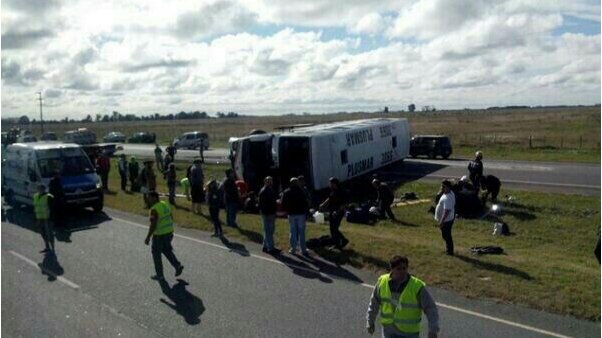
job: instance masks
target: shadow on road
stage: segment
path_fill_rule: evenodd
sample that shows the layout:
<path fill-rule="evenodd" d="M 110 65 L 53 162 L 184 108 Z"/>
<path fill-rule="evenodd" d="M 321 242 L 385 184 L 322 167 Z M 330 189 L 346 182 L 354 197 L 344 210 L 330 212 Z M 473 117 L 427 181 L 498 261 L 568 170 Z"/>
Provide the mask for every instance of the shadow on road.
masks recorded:
<path fill-rule="evenodd" d="M 456 254 L 455 257 L 465 262 L 472 264 L 475 268 L 484 270 L 488 270 L 494 272 L 498 272 L 504 274 L 516 276 L 523 279 L 527 280 L 531 280 L 533 279 L 530 275 L 523 271 L 510 267 L 505 266 L 500 264 L 486 262 L 470 257 Z"/>
<path fill-rule="evenodd" d="M 223 244 L 232 252 L 236 253 L 244 257 L 246 257 L 251 256 L 249 252 L 243 244 L 231 241 L 224 236 L 221 236 L 220 239 Z"/>
<path fill-rule="evenodd" d="M 177 279 L 177 283 L 171 286 L 164 280 L 159 282 L 161 288 L 164 295 L 168 297 L 169 301 L 163 298 L 159 300 L 168 306 L 178 313 L 190 325 L 197 325 L 201 322 L 200 317 L 204 312 L 205 310 L 202 300 L 193 294 L 186 290 L 186 286 L 189 285 L 185 280 Z"/>
<path fill-rule="evenodd" d="M 49 281 L 54 281 L 57 279 L 56 276 L 60 276 L 64 274 L 64 270 L 58 261 L 55 253 L 51 252 L 46 252 L 44 256 L 43 262 L 38 264 L 42 272 L 42 274 L 47 276 Z"/>
<path fill-rule="evenodd" d="M 332 283 L 333 280 L 322 274 L 320 271 L 313 268 L 307 264 L 301 261 L 295 260 L 290 257 L 283 255 L 274 255 L 273 257 L 284 264 L 286 266 L 291 269 L 294 274 L 304 278 L 313 279 L 317 279 L 322 282 L 327 283 Z M 315 261 L 312 259 L 304 259 L 309 260 Z"/>

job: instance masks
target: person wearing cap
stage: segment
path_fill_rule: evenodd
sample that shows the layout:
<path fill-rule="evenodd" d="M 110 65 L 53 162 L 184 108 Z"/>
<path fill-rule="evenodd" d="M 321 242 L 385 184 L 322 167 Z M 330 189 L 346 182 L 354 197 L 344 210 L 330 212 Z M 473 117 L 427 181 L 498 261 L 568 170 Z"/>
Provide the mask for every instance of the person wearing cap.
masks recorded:
<path fill-rule="evenodd" d="M 477 151 L 475 154 L 475 159 L 469 163 L 468 168 L 469 174 L 469 178 L 474 188 L 479 192 L 480 186 L 480 181 L 483 174 L 483 167 L 482 158 L 483 156 L 481 151 Z"/>
<path fill-rule="evenodd" d="M 201 204 L 204 200 L 203 192 L 204 182 L 204 175 L 200 159 L 194 159 L 192 169 L 191 167 L 189 181 L 190 181 L 192 201 L 192 212 L 196 214 L 202 214 Z"/>
<path fill-rule="evenodd" d="M 130 191 L 139 191 L 138 182 L 138 178 L 140 170 L 139 164 L 136 159 L 136 157 L 132 156 L 128 164 L 128 171 L 130 183 Z"/>
<path fill-rule="evenodd" d="M 328 198 L 320 205 L 320 209 L 327 209 L 329 212 L 329 227 L 331 236 L 337 248 L 341 249 L 348 244 L 349 240 L 340 232 L 339 228 L 345 213 L 346 202 L 346 198 L 343 191 L 340 187 L 340 183 L 338 179 L 332 176 L 329 180 L 330 193 Z"/>
<path fill-rule="evenodd" d="M 437 204 L 434 217 L 437 222 L 446 245 L 446 251 L 447 255 L 454 256 L 454 247 L 452 235 L 452 228 L 455 218 L 455 206 L 456 200 L 454 192 L 452 190 L 452 183 L 448 180 L 443 180 L 441 184 L 441 196 Z"/>
<path fill-rule="evenodd" d="M 231 227 L 238 227 L 236 220 L 236 216 L 239 204 L 240 204 L 240 194 L 235 182 L 235 175 L 233 169 L 228 169 L 224 172 L 226 176 L 221 185 L 222 189 L 224 193 L 224 200 L 226 211 L 226 224 Z"/>
<path fill-rule="evenodd" d="M 119 157 L 118 163 L 118 171 L 120 176 L 121 182 L 121 190 L 124 191 L 126 190 L 127 182 L 128 163 L 127 162 L 126 155 L 122 153 Z"/>
<path fill-rule="evenodd" d="M 45 245 L 45 249 L 44 252 L 54 251 L 54 238 L 52 226 L 49 221 L 50 217 L 50 206 L 52 202 L 52 195 L 46 192 L 46 186 L 40 183 L 37 187 L 37 192 L 33 196 L 33 204 L 36 222 Z"/>
<path fill-rule="evenodd" d="M 385 220 L 386 216 L 384 215 L 388 215 L 391 220 L 395 220 L 396 219 L 391 209 L 391 205 L 394 200 L 394 194 L 385 182 L 381 182 L 377 179 L 374 179 L 372 182 L 373 187 L 376 189 L 377 195 L 377 201 L 379 208 L 380 218 Z"/>
<path fill-rule="evenodd" d="M 298 178 L 295 177 L 290 179 L 290 186 L 283 192 L 282 199 L 282 207 L 287 212 L 290 232 L 290 248 L 289 253 L 294 254 L 296 253 L 297 245 L 299 244 L 303 255 L 308 256 L 309 254 L 307 250 L 305 239 L 306 217 L 308 210 L 307 200 L 303 191 L 299 185 Z"/>
<path fill-rule="evenodd" d="M 377 316 L 380 316 L 379 321 L 382 326 L 382 336 L 395 338 L 399 337 L 418 338 L 420 334 L 422 315 L 423 311 L 428 320 L 428 338 L 436 338 L 439 331 L 439 317 L 437 307 L 424 282 L 408 272 L 409 261 L 406 257 L 395 255 L 389 261 L 390 272 L 380 276 L 373 290 L 366 317 L 367 319 L 366 329 L 369 334 L 374 334 Z"/>
<path fill-rule="evenodd" d="M 156 274 L 150 278 L 159 281 L 164 281 L 162 254 L 166 257 L 175 270 L 175 277 L 179 276 L 183 271 L 184 267 L 178 260 L 173 251 L 172 243 L 174 230 L 173 219 L 170 206 L 165 202 L 160 200 L 158 194 L 153 191 L 148 193 L 148 202 L 152 205 L 149 212 L 150 226 L 144 242 L 148 246 L 152 235 L 152 255 Z"/>

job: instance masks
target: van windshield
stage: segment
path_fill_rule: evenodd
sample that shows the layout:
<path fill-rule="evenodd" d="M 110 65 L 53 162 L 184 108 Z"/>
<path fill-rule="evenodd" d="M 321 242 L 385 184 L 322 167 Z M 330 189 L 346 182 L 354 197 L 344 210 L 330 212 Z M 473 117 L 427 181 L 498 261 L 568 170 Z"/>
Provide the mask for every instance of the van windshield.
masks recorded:
<path fill-rule="evenodd" d="M 62 149 L 40 150 L 36 152 L 38 159 L 38 164 L 42 178 L 51 178 L 56 172 L 60 172 L 62 176 L 76 176 L 93 173 L 94 169 L 90 161 L 80 148 L 68 148 L 66 149 Z"/>

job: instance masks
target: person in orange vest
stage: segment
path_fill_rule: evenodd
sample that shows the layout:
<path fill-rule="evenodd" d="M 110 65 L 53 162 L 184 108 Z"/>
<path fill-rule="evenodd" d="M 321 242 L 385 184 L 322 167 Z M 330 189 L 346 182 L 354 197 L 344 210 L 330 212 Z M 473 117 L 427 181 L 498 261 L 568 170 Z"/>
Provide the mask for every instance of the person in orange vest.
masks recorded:
<path fill-rule="evenodd" d="M 37 185 L 37 192 L 33 196 L 33 204 L 36 221 L 38 227 L 45 244 L 45 249 L 41 252 L 54 252 L 54 239 L 53 230 L 49 221 L 50 215 L 50 204 L 52 201 L 52 195 L 46 192 L 46 187 L 42 184 Z"/>
<path fill-rule="evenodd" d="M 150 206 L 150 228 L 144 241 L 145 245 L 149 245 L 152 235 L 152 255 L 156 274 L 150 278 L 161 282 L 165 280 L 163 272 L 162 255 L 166 257 L 175 270 L 175 277 L 179 276 L 183 271 L 184 267 L 178 260 L 175 255 L 171 243 L 173 239 L 174 228 L 171 210 L 169 204 L 159 199 L 159 195 L 154 191 L 148 192 L 148 199 Z"/>
<path fill-rule="evenodd" d="M 439 318 L 436 304 L 423 281 L 408 273 L 409 263 L 407 257 L 395 256 L 390 259 L 390 272 L 380 276 L 374 288 L 367 313 L 367 323 L 366 328 L 369 334 L 373 334 L 375 330 L 375 322 L 378 314 L 380 316 L 379 321 L 383 328 L 383 337 L 405 337 L 418 338 L 420 334 L 422 311 L 427 315 L 429 331 L 428 338 L 436 338 L 439 331 Z"/>

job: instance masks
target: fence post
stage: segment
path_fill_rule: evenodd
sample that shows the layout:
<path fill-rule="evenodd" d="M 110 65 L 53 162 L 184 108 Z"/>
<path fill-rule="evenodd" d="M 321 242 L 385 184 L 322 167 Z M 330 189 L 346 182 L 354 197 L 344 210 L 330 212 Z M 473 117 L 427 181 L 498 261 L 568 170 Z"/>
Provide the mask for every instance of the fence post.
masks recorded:
<path fill-rule="evenodd" d="M 547 146 L 546 145 L 546 138 L 544 135 L 543 140 L 542 148 L 543 147 Z"/>
<path fill-rule="evenodd" d="M 532 149 L 532 135 L 530 135 L 529 138 L 529 148 Z"/>
<path fill-rule="evenodd" d="M 580 136 L 579 143 L 579 149 L 583 148 L 582 147 L 582 140 L 583 142 L 582 136 Z"/>
<path fill-rule="evenodd" d="M 479 145 L 482 145 L 482 135 L 479 135 Z"/>
<path fill-rule="evenodd" d="M 563 147 L 563 136 L 561 136 L 560 147 L 561 150 Z"/>
<path fill-rule="evenodd" d="M 496 135 L 494 132 L 493 142 L 494 146 L 496 143 Z"/>

